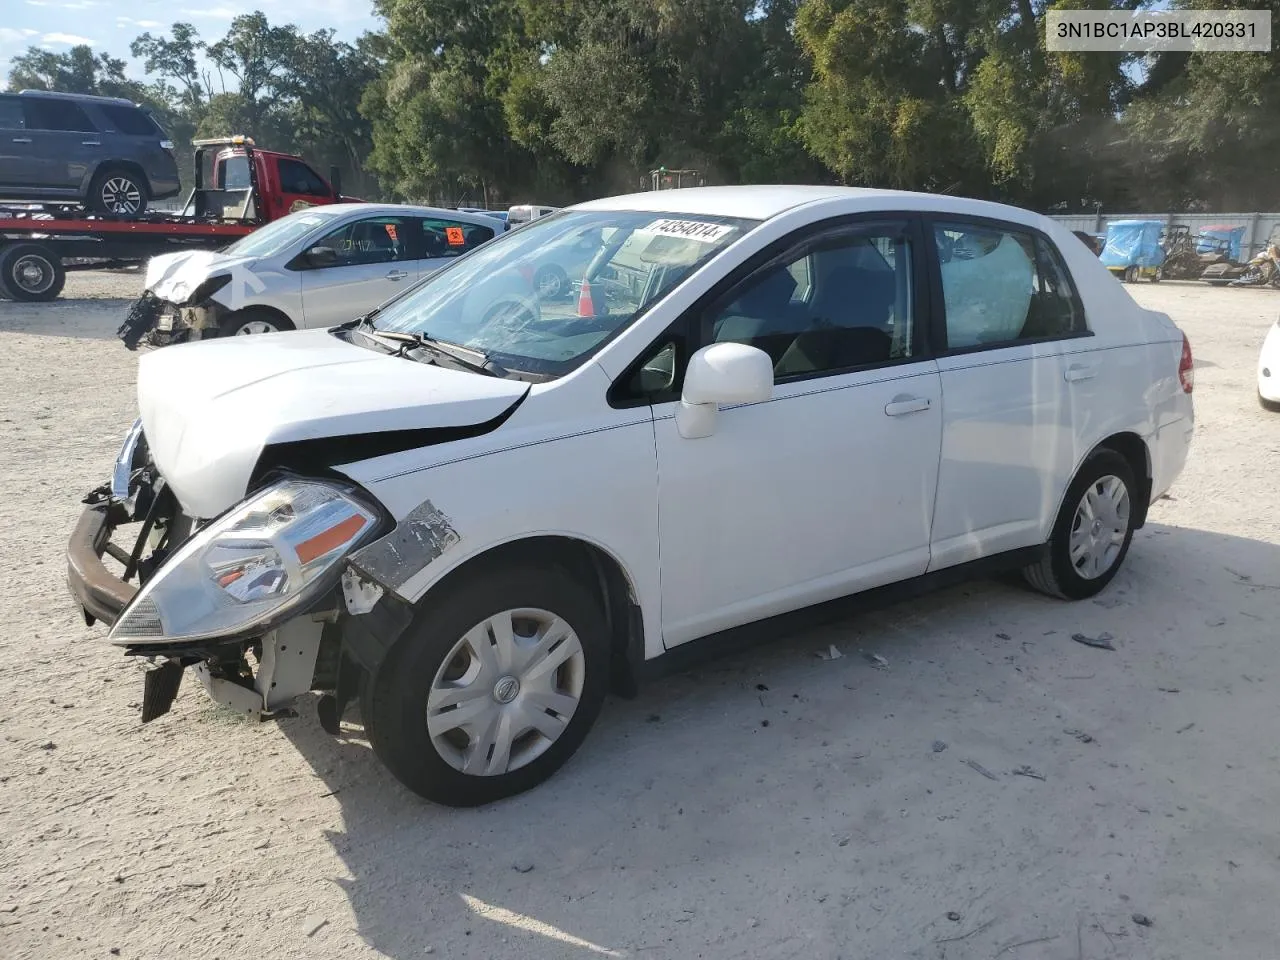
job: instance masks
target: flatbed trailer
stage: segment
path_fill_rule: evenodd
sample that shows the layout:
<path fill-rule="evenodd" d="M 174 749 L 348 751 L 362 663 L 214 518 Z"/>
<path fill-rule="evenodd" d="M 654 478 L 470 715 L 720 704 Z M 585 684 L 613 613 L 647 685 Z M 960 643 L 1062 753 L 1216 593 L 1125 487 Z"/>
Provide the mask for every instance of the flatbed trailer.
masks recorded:
<path fill-rule="evenodd" d="M 194 249 L 218 249 L 301 207 L 351 200 L 341 195 L 335 171 L 327 182 L 299 157 L 256 149 L 251 139 L 239 136 L 196 141 L 195 186 L 182 214 L 148 212 L 138 216 L 93 214 L 72 206 L 53 204 L 0 207 L 0 294 L 16 301 L 46 301 L 55 299 L 63 288 L 67 271 L 139 264 L 158 254 Z"/>

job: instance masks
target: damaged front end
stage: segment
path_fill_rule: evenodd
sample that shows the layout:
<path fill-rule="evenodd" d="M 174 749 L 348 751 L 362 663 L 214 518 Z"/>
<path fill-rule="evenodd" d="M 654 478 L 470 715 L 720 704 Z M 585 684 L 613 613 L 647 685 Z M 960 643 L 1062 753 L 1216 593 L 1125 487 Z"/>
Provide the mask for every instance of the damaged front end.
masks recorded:
<path fill-rule="evenodd" d="M 116 332 L 128 350 L 136 350 L 140 344 L 156 347 L 216 336 L 220 323 L 229 309 L 211 297 L 231 281 L 230 274 L 207 280 L 180 301 L 158 297 L 149 289 L 132 305 L 124 321 Z"/>
<path fill-rule="evenodd" d="M 398 528 L 362 489 L 339 479 L 310 479 L 278 472 L 264 480 L 243 500 L 209 522 L 189 518 L 151 459 L 140 423 L 133 426 L 118 456 L 111 481 L 90 493 L 68 548 L 68 583 L 89 624 L 99 621 L 112 625 L 108 640 L 146 663 L 141 718 L 145 723 L 170 711 L 184 672 L 190 667 L 213 699 L 241 713 L 268 719 L 308 690 L 322 691 L 321 720 L 334 733 L 346 704 L 358 693 L 361 681 L 410 620 L 409 607 L 351 564 L 351 558 Z"/>

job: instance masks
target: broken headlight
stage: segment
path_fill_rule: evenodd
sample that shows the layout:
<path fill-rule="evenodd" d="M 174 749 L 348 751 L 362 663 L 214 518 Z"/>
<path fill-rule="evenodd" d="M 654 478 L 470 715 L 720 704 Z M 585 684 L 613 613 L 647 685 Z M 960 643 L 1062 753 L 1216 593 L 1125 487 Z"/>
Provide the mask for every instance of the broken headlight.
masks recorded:
<path fill-rule="evenodd" d="M 236 637 L 265 632 L 296 612 L 332 586 L 340 573 L 337 565 L 353 548 L 375 537 L 380 515 L 348 489 L 325 482 L 290 479 L 261 490 L 192 536 L 143 586 L 108 635 L 111 642 L 128 646 Z"/>

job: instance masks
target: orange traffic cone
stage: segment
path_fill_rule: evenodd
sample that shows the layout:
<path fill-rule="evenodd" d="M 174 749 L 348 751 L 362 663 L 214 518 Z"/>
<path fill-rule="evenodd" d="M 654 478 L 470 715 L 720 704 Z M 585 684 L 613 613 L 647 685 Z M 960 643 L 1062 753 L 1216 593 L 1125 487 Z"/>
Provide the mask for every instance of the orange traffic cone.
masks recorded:
<path fill-rule="evenodd" d="M 595 317 L 595 309 L 589 282 L 585 279 L 581 282 L 577 311 L 579 317 Z"/>

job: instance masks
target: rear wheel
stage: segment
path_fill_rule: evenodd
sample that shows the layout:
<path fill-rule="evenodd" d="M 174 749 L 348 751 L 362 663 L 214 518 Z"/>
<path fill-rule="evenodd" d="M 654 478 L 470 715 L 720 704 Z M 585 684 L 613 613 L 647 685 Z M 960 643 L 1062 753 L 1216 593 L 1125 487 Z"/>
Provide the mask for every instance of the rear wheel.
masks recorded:
<path fill-rule="evenodd" d="M 50 301 L 57 297 L 65 286 L 66 274 L 59 256 L 47 247 L 37 244 L 19 244 L 0 251 L 0 287 L 7 296 L 14 300 L 30 302 Z"/>
<path fill-rule="evenodd" d="M 1024 569 L 1024 577 L 1036 590 L 1064 599 L 1084 599 L 1099 593 L 1116 574 L 1130 547 L 1138 505 L 1138 488 L 1128 461 L 1113 450 L 1103 449 L 1095 452 L 1085 462 L 1066 493 L 1043 559 Z"/>
<path fill-rule="evenodd" d="M 123 215 L 136 215 L 144 212 L 148 202 L 148 190 L 143 177 L 125 169 L 116 167 L 105 169 L 96 175 L 90 187 L 88 205 L 93 212 Z"/>
<path fill-rule="evenodd" d="M 288 320 L 277 314 L 264 310 L 249 308 L 229 315 L 223 319 L 219 326 L 219 336 L 239 336 L 295 330 L 295 326 Z"/>
<path fill-rule="evenodd" d="M 427 799 L 454 807 L 480 805 L 527 790 L 549 777 L 577 750 L 599 712 L 607 687 L 609 651 L 606 621 L 596 596 L 561 567 L 512 566 L 468 578 L 431 601 L 392 652 L 367 689 L 364 714 L 368 735 L 377 755 L 403 784 Z"/>
<path fill-rule="evenodd" d="M 534 284 L 539 296 L 544 299 L 557 299 L 567 294 L 570 288 L 570 283 L 568 275 L 558 264 L 546 264 L 538 269 L 534 278 Z"/>

